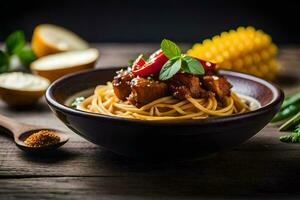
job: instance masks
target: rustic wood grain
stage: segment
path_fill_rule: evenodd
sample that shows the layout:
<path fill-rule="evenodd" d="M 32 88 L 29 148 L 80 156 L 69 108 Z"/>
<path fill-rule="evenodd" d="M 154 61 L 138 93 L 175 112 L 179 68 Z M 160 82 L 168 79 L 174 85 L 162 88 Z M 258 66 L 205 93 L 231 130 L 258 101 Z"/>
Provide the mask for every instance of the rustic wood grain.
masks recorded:
<path fill-rule="evenodd" d="M 241 177 L 237 179 L 229 177 L 222 179 L 216 177 L 212 177 L 204 175 L 203 177 L 185 177 L 177 176 L 173 177 L 167 176 L 143 177 L 65 177 L 10 179 L 5 181 L 5 188 L 0 188 L 0 192 L 7 197 L 16 198 L 29 199 L 37 197 L 41 199 L 126 199 L 130 200 L 135 199 L 206 199 L 210 198 L 219 199 L 284 199 L 293 197 L 296 199 L 294 195 L 287 192 L 284 183 L 274 183 L 271 177 L 264 177 L 259 180 L 251 178 Z M 298 185 L 299 180 L 287 180 Z M 279 188 L 277 192 L 273 192 L 274 188 Z M 0 179 L 0 183 L 4 182 Z"/>
<path fill-rule="evenodd" d="M 100 149 L 99 147 L 86 141 L 73 133 L 54 117 L 43 99 L 34 107 L 21 110 L 13 110 L 0 102 L 0 113 L 22 122 L 38 125 L 52 126 L 70 133 L 71 137 L 67 144 L 52 154 L 35 156 L 25 154 L 16 147 L 10 138 L 0 132 L 0 199 L 13 199 L 17 198 L 28 199 L 94 199 L 186 199 L 225 198 L 232 199 L 267 198 L 278 199 L 295 198 L 299 195 L 300 175 L 300 145 L 281 143 L 278 139 L 279 135 L 284 134 L 278 132 L 275 125 L 269 125 L 248 141 L 232 149 L 191 162 L 163 163 L 144 163 L 128 159 Z M 100 49 L 101 58 L 97 65 L 99 67 L 115 66 L 117 67 L 126 65 L 127 61 L 141 52 L 148 54 L 158 47 L 153 44 L 97 44 L 96 47 Z M 300 89 L 300 48 L 290 47 L 282 47 L 280 52 L 279 59 L 282 66 L 281 75 L 277 83 L 289 94 Z"/>

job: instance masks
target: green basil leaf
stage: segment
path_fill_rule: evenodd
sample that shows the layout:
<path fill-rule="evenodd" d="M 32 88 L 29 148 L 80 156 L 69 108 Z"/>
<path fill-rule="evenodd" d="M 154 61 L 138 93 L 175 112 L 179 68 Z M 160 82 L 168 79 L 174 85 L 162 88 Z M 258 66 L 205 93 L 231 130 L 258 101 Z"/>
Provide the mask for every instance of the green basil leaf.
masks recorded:
<path fill-rule="evenodd" d="M 133 59 L 131 59 L 128 61 L 128 65 L 131 66 L 132 66 L 135 60 Z"/>
<path fill-rule="evenodd" d="M 171 60 L 170 60 L 165 63 L 160 72 L 159 79 L 162 80 L 166 80 L 172 77 L 173 76 L 180 70 L 182 61 L 181 59 L 173 60 L 175 59 Z"/>
<path fill-rule="evenodd" d="M 9 58 L 4 52 L 0 50 L 0 73 L 7 72 L 9 68 Z"/>
<path fill-rule="evenodd" d="M 203 75 L 205 72 L 204 68 L 200 62 L 193 58 L 189 56 L 185 56 L 184 58 L 183 56 L 183 60 L 187 63 L 187 68 L 189 69 L 182 69 L 185 71 L 192 74 L 199 75 Z"/>
<path fill-rule="evenodd" d="M 80 103 L 82 103 L 85 99 L 85 97 L 81 97 L 83 96 L 75 98 L 71 104 L 72 109 L 73 108 L 77 108 L 78 105 L 79 107 Z"/>
<path fill-rule="evenodd" d="M 161 80 L 166 80 L 168 76 L 169 72 L 170 71 L 172 66 L 176 61 L 174 60 L 168 60 L 163 66 L 160 71 L 159 78 Z"/>
<path fill-rule="evenodd" d="M 25 36 L 23 31 L 15 31 L 8 36 L 5 41 L 6 49 L 8 53 L 10 55 L 19 53 L 24 47 L 26 43 Z"/>
<path fill-rule="evenodd" d="M 182 62 L 182 66 L 181 67 L 182 71 L 186 72 L 187 73 L 191 73 L 191 72 L 186 61 L 183 59 Z"/>
<path fill-rule="evenodd" d="M 165 39 L 161 42 L 161 48 L 163 52 L 167 58 L 171 59 L 173 58 L 181 55 L 181 51 L 179 47 L 173 42 L 169 40 Z"/>
<path fill-rule="evenodd" d="M 36 58 L 36 56 L 31 48 L 23 48 L 18 54 L 19 58 L 21 62 L 24 66 L 29 66 L 31 62 L 33 62 Z"/>

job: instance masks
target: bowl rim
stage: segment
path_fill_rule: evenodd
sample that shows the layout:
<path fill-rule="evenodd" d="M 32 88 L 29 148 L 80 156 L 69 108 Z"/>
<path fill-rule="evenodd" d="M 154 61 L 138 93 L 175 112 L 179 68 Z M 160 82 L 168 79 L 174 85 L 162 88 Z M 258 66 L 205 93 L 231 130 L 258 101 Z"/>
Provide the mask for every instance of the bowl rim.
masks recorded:
<path fill-rule="evenodd" d="M 191 125 L 218 124 L 224 122 L 231 122 L 235 120 L 239 120 L 244 119 L 255 116 L 260 115 L 268 111 L 275 106 L 282 103 L 284 98 L 284 94 L 280 87 L 275 84 L 271 82 L 255 76 L 234 71 L 228 70 L 219 70 L 222 75 L 228 75 L 257 82 L 264 85 L 270 89 L 273 95 L 272 100 L 267 104 L 256 110 L 245 113 L 237 114 L 221 117 L 213 117 L 204 119 L 182 120 L 164 120 L 160 121 L 152 120 L 143 120 L 111 116 L 103 114 L 95 113 L 88 112 L 75 109 L 67 106 L 56 101 L 52 93 L 53 90 L 57 87 L 63 82 L 78 76 L 91 73 L 95 71 L 110 70 L 117 70 L 121 68 L 115 67 L 103 67 L 99 68 L 85 70 L 78 72 L 72 73 L 59 78 L 50 85 L 46 91 L 45 96 L 47 102 L 49 106 L 70 114 L 79 116 L 86 117 L 98 118 L 103 119 L 103 118 L 113 120 L 118 122 L 135 123 L 139 124 L 158 125 Z"/>

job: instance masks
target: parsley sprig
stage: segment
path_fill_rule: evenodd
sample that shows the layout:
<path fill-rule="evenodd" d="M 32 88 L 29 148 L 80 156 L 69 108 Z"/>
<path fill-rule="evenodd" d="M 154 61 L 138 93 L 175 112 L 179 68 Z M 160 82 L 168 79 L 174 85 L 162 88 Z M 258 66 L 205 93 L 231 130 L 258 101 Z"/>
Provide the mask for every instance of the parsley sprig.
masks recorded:
<path fill-rule="evenodd" d="M 0 50 L 0 73 L 6 72 L 12 70 L 13 66 L 12 67 L 13 59 L 18 59 L 18 60 L 23 67 L 28 67 L 30 63 L 36 59 L 36 57 L 34 53 L 30 47 L 26 46 L 26 41 L 25 36 L 23 31 L 16 31 L 12 33 L 6 38 L 4 46 L 4 50 Z"/>
<path fill-rule="evenodd" d="M 280 139 L 280 141 L 290 143 L 299 143 L 300 141 L 300 124 L 298 125 L 297 125 L 296 129 L 291 134 L 282 136 L 278 139 Z"/>
<path fill-rule="evenodd" d="M 181 49 L 173 42 L 167 39 L 164 39 L 161 43 L 161 48 L 165 56 L 169 59 L 163 66 L 160 72 L 159 77 L 160 80 L 165 80 L 169 79 L 173 76 L 179 71 L 181 70 L 184 72 L 197 75 L 202 75 L 205 73 L 204 68 L 201 63 L 194 58 L 187 55 L 181 53 Z"/>
<path fill-rule="evenodd" d="M 76 108 L 81 104 L 79 103 L 82 103 L 85 99 L 86 98 L 81 96 L 76 98 L 72 101 L 71 106 L 71 107 Z"/>

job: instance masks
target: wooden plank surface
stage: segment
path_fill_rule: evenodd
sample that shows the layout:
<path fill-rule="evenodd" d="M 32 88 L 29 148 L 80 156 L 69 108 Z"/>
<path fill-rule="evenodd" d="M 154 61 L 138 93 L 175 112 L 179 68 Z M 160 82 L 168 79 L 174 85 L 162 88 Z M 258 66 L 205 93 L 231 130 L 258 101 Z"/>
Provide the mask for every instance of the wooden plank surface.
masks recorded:
<path fill-rule="evenodd" d="M 160 164 L 142 163 L 118 156 L 103 150 L 79 137 L 66 128 L 50 111 L 43 99 L 39 104 L 32 108 L 21 110 L 13 110 L 8 108 L 0 101 L 0 113 L 26 123 L 52 126 L 69 132 L 71 136 L 70 141 L 58 151 L 50 155 L 36 156 L 28 156 L 15 147 L 11 139 L 1 133 L 0 140 L 0 199 L 12 199 L 16 198 L 29 199 L 35 198 L 42 199 L 80 199 L 84 198 L 115 199 L 178 199 L 225 198 L 247 199 L 252 198 L 275 198 L 279 199 L 296 198 L 299 193 L 300 177 L 300 146 L 296 144 L 285 144 L 277 140 L 280 134 L 274 126 L 268 125 L 254 137 L 245 143 L 232 149 L 192 162 L 164 163 Z M 102 56 L 96 67 L 116 66 L 117 67 L 125 65 L 129 59 L 134 57 L 141 52 L 148 54 L 156 49 L 157 45 L 149 44 L 100 44 L 96 45 Z M 279 59 L 282 66 L 282 74 L 278 82 L 284 89 L 288 93 L 300 90 L 300 48 L 290 47 L 282 47 L 280 52 Z"/>

